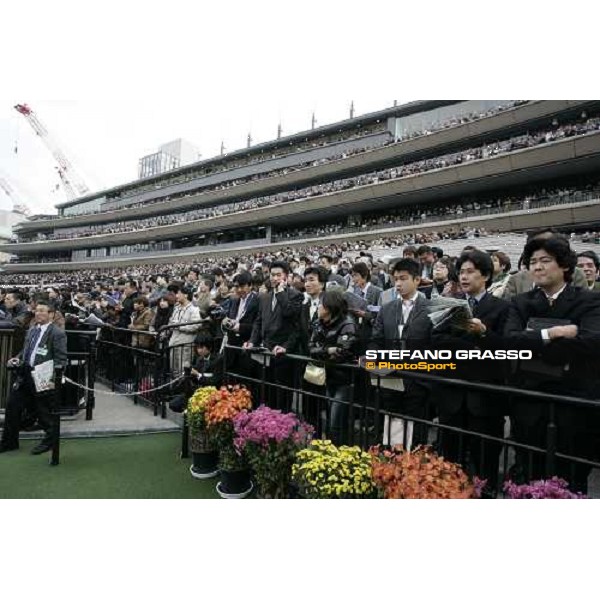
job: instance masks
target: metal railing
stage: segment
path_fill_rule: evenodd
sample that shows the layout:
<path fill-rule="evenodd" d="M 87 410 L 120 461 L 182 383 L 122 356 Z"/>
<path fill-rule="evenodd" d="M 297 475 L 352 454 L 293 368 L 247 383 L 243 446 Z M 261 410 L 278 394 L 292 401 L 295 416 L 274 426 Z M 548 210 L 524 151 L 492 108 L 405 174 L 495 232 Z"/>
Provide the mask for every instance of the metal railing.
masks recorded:
<path fill-rule="evenodd" d="M 365 449 L 379 443 L 400 443 L 405 447 L 428 444 L 449 459 L 462 464 L 470 475 L 488 480 L 486 494 L 491 497 L 501 494 L 502 482 L 507 479 L 524 482 L 543 477 L 562 476 L 579 490 L 586 491 L 588 472 L 600 466 L 597 446 L 592 453 L 576 436 L 569 439 L 574 430 L 569 420 L 575 419 L 578 423 L 600 423 L 600 401 L 548 393 L 511 386 L 461 380 L 408 371 L 402 373 L 402 380 L 421 384 L 429 393 L 423 395 L 421 410 L 398 410 L 387 406 L 385 400 L 391 398 L 384 385 L 389 379 L 363 369 L 357 365 L 341 364 L 332 365 L 303 356 L 287 355 L 277 358 L 267 351 L 256 355 L 261 357 L 262 365 L 254 361 L 255 368 L 242 368 L 239 373 L 225 367 L 224 381 L 244 383 L 253 391 L 253 398 L 274 408 L 298 413 L 315 427 L 316 436 L 331 438 L 337 443 L 356 444 Z M 436 399 L 453 389 L 463 395 L 478 393 L 486 403 L 497 402 L 499 397 L 507 401 L 507 410 L 501 417 L 503 432 L 493 435 L 477 427 L 471 429 L 448 422 L 436 411 Z M 507 432 L 506 417 L 514 424 L 514 410 L 525 403 L 535 403 L 542 413 L 541 443 L 530 443 Z M 346 385 L 315 387 L 303 381 L 304 367 L 308 362 L 345 372 Z M 224 346 L 225 355 L 248 353 L 235 346 Z M 579 431 L 587 441 L 591 440 L 590 432 Z M 270 359 L 271 365 L 267 365 L 265 359 Z"/>

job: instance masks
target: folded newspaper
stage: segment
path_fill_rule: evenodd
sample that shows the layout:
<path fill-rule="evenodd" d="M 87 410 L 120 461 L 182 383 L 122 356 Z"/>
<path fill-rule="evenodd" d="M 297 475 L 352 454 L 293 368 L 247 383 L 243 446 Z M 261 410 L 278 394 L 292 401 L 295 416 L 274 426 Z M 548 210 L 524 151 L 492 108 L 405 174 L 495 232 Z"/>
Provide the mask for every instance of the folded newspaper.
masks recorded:
<path fill-rule="evenodd" d="M 428 316 L 432 323 L 433 331 L 445 331 L 449 329 L 467 329 L 469 320 L 473 318 L 472 312 L 467 300 L 441 297 L 437 297 L 432 299 L 428 308 Z"/>
<path fill-rule="evenodd" d="M 36 392 L 40 393 L 41 392 L 52 390 L 54 389 L 54 360 L 49 360 L 35 366 L 31 373 L 35 386 Z"/>

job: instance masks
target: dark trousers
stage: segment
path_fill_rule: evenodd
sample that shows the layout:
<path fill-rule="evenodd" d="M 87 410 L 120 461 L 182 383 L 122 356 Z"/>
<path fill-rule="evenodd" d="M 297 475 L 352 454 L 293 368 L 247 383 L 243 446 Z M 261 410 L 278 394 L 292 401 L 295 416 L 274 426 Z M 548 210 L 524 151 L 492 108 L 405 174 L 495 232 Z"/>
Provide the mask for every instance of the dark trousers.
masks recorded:
<path fill-rule="evenodd" d="M 5 421 L 1 444 L 3 447 L 14 448 L 19 447 L 19 433 L 23 411 L 34 404 L 38 420 L 45 433 L 42 443 L 50 445 L 54 442 L 56 435 L 55 427 L 51 413 L 51 407 L 53 399 L 53 392 L 46 392 L 42 394 L 37 394 L 30 372 L 26 372 L 22 377 L 16 390 L 13 386 L 8 399 L 5 416 Z"/>
<path fill-rule="evenodd" d="M 284 356 L 272 357 L 266 357 L 270 359 L 269 367 L 252 360 L 253 377 L 260 382 L 255 385 L 256 393 L 253 393 L 253 403 L 256 407 L 260 404 L 265 404 L 272 408 L 288 412 L 291 410 L 294 394 L 292 391 L 278 387 L 283 386 L 290 388 L 300 389 L 300 384 L 298 379 L 294 362 Z"/>
<path fill-rule="evenodd" d="M 308 395 L 308 393 L 317 394 L 321 396 L 327 396 L 327 391 L 325 386 L 317 386 L 302 379 L 301 387 L 302 389 L 302 418 L 315 428 L 315 438 L 320 439 L 323 431 L 321 419 L 321 411 L 326 405 L 327 401 L 323 399 Z M 299 365 L 304 369 L 305 365 Z M 304 371 L 301 372 L 303 376 Z"/>
<path fill-rule="evenodd" d="M 588 489 L 588 477 L 592 468 L 585 464 L 558 458 L 554 459 L 554 468 L 549 471 L 547 467 L 546 453 L 517 449 L 515 465 L 510 476 L 517 484 L 557 476 L 569 482 L 569 489 L 587 494 Z M 558 408 L 556 418 L 557 436 L 556 450 L 562 454 L 596 461 L 598 454 L 595 449 L 598 437 L 598 427 L 594 432 L 594 427 L 598 422 L 597 414 L 591 411 Z M 540 406 L 540 417 L 535 419 L 518 411 L 511 419 L 513 436 L 516 442 L 546 449 L 547 445 L 548 422 L 544 408 Z"/>
<path fill-rule="evenodd" d="M 502 448 L 502 443 L 483 439 L 475 435 L 463 434 L 448 430 L 440 429 L 440 453 L 447 460 L 461 464 L 467 473 L 471 476 L 477 476 L 488 481 L 486 488 L 491 495 L 496 494 L 498 482 L 500 453 Z M 504 434 L 504 416 L 476 416 L 469 412 L 467 408 L 463 406 L 460 410 L 452 414 L 440 412 L 439 419 L 440 424 L 447 425 L 491 436 L 502 439 Z"/>

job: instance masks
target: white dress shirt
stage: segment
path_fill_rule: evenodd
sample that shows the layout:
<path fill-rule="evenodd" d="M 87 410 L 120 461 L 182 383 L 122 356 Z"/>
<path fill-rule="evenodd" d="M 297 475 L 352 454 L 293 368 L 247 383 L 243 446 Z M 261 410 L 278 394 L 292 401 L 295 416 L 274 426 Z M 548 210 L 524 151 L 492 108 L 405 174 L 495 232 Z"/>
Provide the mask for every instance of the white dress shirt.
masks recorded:
<path fill-rule="evenodd" d="M 44 325 L 38 325 L 35 327 L 41 329 L 39 336 L 35 345 L 32 350 L 29 362 L 31 367 L 34 367 L 35 358 L 38 348 L 47 330 L 51 323 L 50 322 Z"/>
<path fill-rule="evenodd" d="M 414 307 L 416 300 L 419 295 L 419 293 L 417 290 L 411 298 L 407 299 L 399 298 L 402 303 L 403 323 L 406 324 L 409 318 L 410 314 Z"/>
<path fill-rule="evenodd" d="M 546 294 L 544 290 L 542 290 L 546 296 L 550 305 L 552 305 L 564 290 L 567 284 L 566 283 L 563 287 L 554 294 L 550 295 Z M 550 337 L 547 329 L 541 329 L 541 336 L 544 341 L 550 341 Z"/>

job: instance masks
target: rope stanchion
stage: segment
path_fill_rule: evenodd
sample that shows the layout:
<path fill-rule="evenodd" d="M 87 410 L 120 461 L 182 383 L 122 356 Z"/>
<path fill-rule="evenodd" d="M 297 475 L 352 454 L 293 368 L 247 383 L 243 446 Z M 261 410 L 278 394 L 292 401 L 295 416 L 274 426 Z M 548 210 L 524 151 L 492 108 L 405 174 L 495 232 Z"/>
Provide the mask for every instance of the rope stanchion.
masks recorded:
<path fill-rule="evenodd" d="M 170 386 L 180 381 L 185 378 L 185 375 L 182 375 L 177 378 L 167 383 L 152 389 L 146 389 L 138 393 L 142 393 L 146 394 L 160 390 Z M 95 390 L 72 380 L 64 375 L 61 382 L 68 383 L 84 390 L 89 391 L 95 391 Z M 139 392 L 130 392 L 126 393 L 118 392 L 106 391 L 101 392 L 106 395 L 117 396 L 129 396 L 133 394 Z"/>

